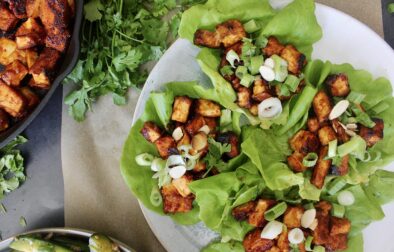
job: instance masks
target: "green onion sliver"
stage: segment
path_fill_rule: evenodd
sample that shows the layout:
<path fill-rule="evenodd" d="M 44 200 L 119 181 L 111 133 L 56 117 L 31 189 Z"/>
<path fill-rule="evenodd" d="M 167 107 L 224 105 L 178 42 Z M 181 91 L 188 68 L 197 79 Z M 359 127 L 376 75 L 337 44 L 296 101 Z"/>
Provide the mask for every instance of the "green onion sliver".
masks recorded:
<path fill-rule="evenodd" d="M 305 249 L 306 251 L 310 251 L 314 250 L 312 249 L 312 245 L 313 237 L 312 236 L 308 236 L 305 242 Z"/>
<path fill-rule="evenodd" d="M 143 153 L 141 154 L 136 156 L 135 160 L 138 165 L 141 166 L 150 166 L 152 163 L 155 157 L 152 155 L 148 153 Z"/>
<path fill-rule="evenodd" d="M 359 123 L 365 126 L 365 127 L 372 128 L 377 124 L 372 120 L 371 119 L 368 114 L 363 111 L 359 108 L 355 106 L 353 106 L 352 109 L 353 113 L 356 115 L 356 119 L 358 122 Z"/>
<path fill-rule="evenodd" d="M 234 74 L 234 72 L 231 66 L 229 65 L 225 65 L 227 66 L 222 67 L 220 70 L 221 75 L 224 76 L 230 76 Z"/>
<path fill-rule="evenodd" d="M 284 83 L 289 89 L 290 91 L 295 92 L 297 89 L 299 85 L 301 80 L 296 76 L 294 75 L 288 75 Z"/>
<path fill-rule="evenodd" d="M 260 26 L 256 23 L 257 22 L 253 19 L 249 21 L 243 25 L 246 32 L 251 33 L 258 31 L 260 28 Z"/>
<path fill-rule="evenodd" d="M 379 114 L 383 112 L 389 108 L 390 107 L 388 103 L 384 102 L 382 102 L 372 108 L 372 110 L 375 114 Z"/>
<path fill-rule="evenodd" d="M 254 56 L 250 58 L 250 61 L 249 70 L 252 75 L 255 75 L 259 73 L 260 66 L 261 67 L 264 63 L 264 57 L 261 55 L 257 55 L 259 56 Z"/>
<path fill-rule="evenodd" d="M 240 61 L 240 59 L 238 55 L 234 50 L 230 50 L 226 55 L 226 59 L 234 69 L 235 66 L 235 61 Z"/>
<path fill-rule="evenodd" d="M 267 46 L 268 42 L 268 40 L 265 36 L 261 34 L 261 35 L 258 36 L 255 41 L 255 45 L 259 48 L 263 48 Z"/>
<path fill-rule="evenodd" d="M 313 252 L 325 252 L 325 247 L 321 246 L 316 246 L 313 248 Z"/>
<path fill-rule="evenodd" d="M 345 214 L 345 207 L 341 205 L 337 204 L 333 203 L 335 204 L 332 204 L 331 214 L 336 217 L 341 218 L 343 218 Z"/>
<path fill-rule="evenodd" d="M 285 212 L 287 208 L 287 204 L 284 202 L 282 202 L 265 212 L 264 216 L 267 221 L 272 221 L 276 219 L 281 216 Z"/>
<path fill-rule="evenodd" d="M 255 78 L 254 76 L 249 74 L 245 74 L 242 78 L 240 82 L 240 84 L 246 87 L 250 87 L 250 85 L 254 82 Z"/>
<path fill-rule="evenodd" d="M 357 104 L 359 104 L 365 99 L 366 95 L 364 94 L 353 91 L 351 91 L 349 95 L 348 95 L 346 99 L 351 102 Z"/>
<path fill-rule="evenodd" d="M 328 157 L 331 158 L 336 156 L 337 146 L 338 142 L 336 138 L 335 140 L 334 140 L 330 142 L 329 141 Z"/>
<path fill-rule="evenodd" d="M 238 66 L 235 73 L 238 78 L 241 79 L 245 76 L 244 75 L 248 74 L 248 70 L 246 66 Z"/>
<path fill-rule="evenodd" d="M 328 191 L 327 191 L 329 195 L 334 195 L 345 187 L 346 185 L 347 184 L 345 179 L 341 177 L 339 177 L 335 179 L 328 185 Z"/>
<path fill-rule="evenodd" d="M 303 206 L 305 210 L 315 209 L 313 208 L 315 208 L 313 203 L 309 203 Z"/>
<path fill-rule="evenodd" d="M 157 207 L 161 205 L 162 203 L 162 197 L 160 192 L 158 188 L 159 187 L 153 187 L 151 193 L 150 198 L 150 202 L 151 202 L 153 206 Z"/>
<path fill-rule="evenodd" d="M 307 156 L 306 155 L 303 159 L 303 162 L 302 162 L 304 166 L 308 167 L 312 167 L 316 165 L 318 159 L 318 155 L 317 154 L 312 152 L 313 153 L 308 153 Z"/>
<path fill-rule="evenodd" d="M 344 157 L 348 154 L 353 154 L 356 158 L 361 159 L 365 158 L 364 157 L 367 146 L 365 140 L 361 137 L 357 135 L 351 138 L 351 140 L 337 147 L 337 152 L 340 157 Z"/>

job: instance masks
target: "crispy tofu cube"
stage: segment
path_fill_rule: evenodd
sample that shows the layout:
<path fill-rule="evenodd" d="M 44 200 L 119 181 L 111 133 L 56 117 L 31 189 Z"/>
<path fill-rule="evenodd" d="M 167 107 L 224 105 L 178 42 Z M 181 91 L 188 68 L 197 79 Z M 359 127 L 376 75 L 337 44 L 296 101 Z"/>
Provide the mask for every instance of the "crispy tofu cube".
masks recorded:
<path fill-rule="evenodd" d="M 194 168 L 193 167 L 193 172 L 197 173 L 206 171 L 206 163 L 203 161 L 198 161 Z"/>
<path fill-rule="evenodd" d="M 35 18 L 28 18 L 18 29 L 15 35 L 18 36 L 23 36 L 28 35 L 33 33 L 45 35 L 45 31 L 43 27 L 39 24 Z"/>
<path fill-rule="evenodd" d="M 313 243 L 316 245 L 325 245 L 328 241 L 330 236 L 329 233 L 329 226 L 330 216 L 328 215 L 323 214 L 321 211 L 317 211 L 316 216 L 318 223 L 317 227 L 313 230 Z"/>
<path fill-rule="evenodd" d="M 26 64 L 29 69 L 32 67 L 38 58 L 38 53 L 36 51 L 29 49 L 30 50 L 25 50 L 25 52 Z"/>
<path fill-rule="evenodd" d="M 177 154 L 178 152 L 176 147 L 176 143 L 174 139 L 170 136 L 163 136 L 154 142 L 158 151 L 160 156 L 164 159 L 167 159 L 170 155 Z"/>
<path fill-rule="evenodd" d="M 22 24 L 18 29 L 16 33 L 16 38 L 17 48 L 20 49 L 28 49 L 39 45 L 43 45 L 44 43 L 45 35 L 45 31 L 43 27 L 33 18 L 30 18 Z"/>
<path fill-rule="evenodd" d="M 231 46 L 241 41 L 242 41 L 242 39 L 246 37 L 246 32 L 241 22 L 237 20 L 229 20 L 225 22 L 216 26 L 216 32 L 217 34 L 220 38 L 221 44 L 226 48 Z"/>
<path fill-rule="evenodd" d="M 319 123 L 323 123 L 328 120 L 329 115 L 333 107 L 332 106 L 330 99 L 327 94 L 323 91 L 319 91 L 316 95 L 313 100 L 313 108 L 316 115 L 318 119 Z"/>
<path fill-rule="evenodd" d="M 267 251 L 273 247 L 274 247 L 274 241 L 272 240 L 265 239 L 261 238 L 261 232 L 262 230 L 257 228 L 249 232 L 245 237 L 243 241 L 243 246 L 245 250 L 245 252 L 260 252 Z"/>
<path fill-rule="evenodd" d="M 14 117 L 18 118 L 22 117 L 25 113 L 26 103 L 23 96 L 16 90 L 6 84 L 0 80 L 0 108 L 4 109 L 7 113 Z"/>
<path fill-rule="evenodd" d="M 370 147 L 371 147 L 381 140 L 383 139 L 384 131 L 384 121 L 381 119 L 376 119 L 376 118 L 372 120 L 375 122 L 375 126 L 372 128 L 368 128 L 362 125 L 360 125 L 360 131 L 359 135 L 365 140 L 369 148 Z"/>
<path fill-rule="evenodd" d="M 251 90 L 245 87 L 241 87 L 238 89 L 237 96 L 237 103 L 240 107 L 249 109 L 250 108 L 252 104 L 251 102 L 251 98 L 252 94 L 251 95 Z"/>
<path fill-rule="evenodd" d="M 177 213 L 184 213 L 189 212 L 193 208 L 192 204 L 194 199 L 194 197 L 191 193 L 190 195 L 186 197 L 182 197 L 182 196 L 178 191 L 176 187 L 171 183 L 167 185 L 166 185 L 161 188 L 161 193 L 163 200 L 163 209 L 164 213 L 170 214 Z"/>
<path fill-rule="evenodd" d="M 316 117 L 312 117 L 308 119 L 307 124 L 308 130 L 313 133 L 317 133 L 320 127 L 320 125 L 318 119 Z"/>
<path fill-rule="evenodd" d="M 345 155 L 342 159 L 339 165 L 334 167 L 333 168 L 334 174 L 337 175 L 342 176 L 346 175 L 349 171 L 349 160 L 350 156 L 349 155 Z"/>
<path fill-rule="evenodd" d="M 30 74 L 32 74 L 34 82 L 28 83 L 33 87 L 44 89 L 49 89 L 51 84 L 50 82 L 52 79 L 55 72 L 56 67 L 61 56 L 59 52 L 53 49 L 49 48 L 45 48 L 43 52 L 39 56 L 35 63 L 30 69 Z"/>
<path fill-rule="evenodd" d="M 0 72 L 0 78 L 7 84 L 13 86 L 19 86 L 21 82 L 25 77 L 28 73 L 28 69 L 21 62 L 17 60 L 6 66 L 5 71 L 4 70 L 1 74 Z"/>
<path fill-rule="evenodd" d="M 27 87 L 22 87 L 20 90 L 21 94 L 22 94 L 26 101 L 28 110 L 32 110 L 33 109 L 39 104 L 40 100 L 40 99 L 37 94 L 34 93 L 30 88 L 26 86 Z"/>
<path fill-rule="evenodd" d="M 10 10 L 12 11 L 17 18 L 22 19 L 23 19 L 27 17 L 26 12 L 26 0 L 4 0 L 5 3 L 6 1 L 9 5 Z"/>
<path fill-rule="evenodd" d="M 40 44 L 40 37 L 36 36 L 36 34 L 30 34 L 32 35 L 27 35 L 16 37 L 16 42 L 18 50 L 19 49 L 27 49 L 32 48 Z"/>
<path fill-rule="evenodd" d="M 325 82 L 327 85 L 329 89 L 332 96 L 343 97 L 347 96 L 350 92 L 350 88 L 348 79 L 347 75 L 343 74 L 335 74 L 337 75 L 332 75 L 327 78 Z"/>
<path fill-rule="evenodd" d="M 261 102 L 268 98 L 272 97 L 268 83 L 264 80 L 260 78 L 258 78 L 258 79 L 254 81 L 252 99 L 258 102 Z"/>
<path fill-rule="evenodd" d="M 293 154 L 288 157 L 287 160 L 288 164 L 293 171 L 298 172 L 303 172 L 307 170 L 309 168 L 303 165 L 303 160 L 306 155 L 298 152 L 293 152 Z"/>
<path fill-rule="evenodd" d="M 327 155 L 328 151 L 328 148 L 329 147 L 325 146 L 320 148 L 318 160 L 313 170 L 313 173 L 311 179 L 311 183 L 320 189 L 324 186 L 324 182 L 325 178 L 327 175 L 331 166 L 332 161 L 333 160 L 329 159 L 324 160 Z"/>
<path fill-rule="evenodd" d="M 289 252 L 290 250 L 290 243 L 288 239 L 288 229 L 286 228 L 284 228 L 282 233 L 279 236 L 277 241 L 277 245 L 281 252 L 285 252 L 283 251 Z"/>
<path fill-rule="evenodd" d="M 187 121 L 192 103 L 192 99 L 186 96 L 177 96 L 174 101 L 172 114 L 171 119 L 174 121 L 181 122 L 179 123 L 184 123 Z"/>
<path fill-rule="evenodd" d="M 221 115 L 221 111 L 220 106 L 216 103 L 215 102 L 203 99 L 197 99 L 195 103 L 195 112 L 205 117 L 212 117 L 210 118 L 220 117 Z"/>
<path fill-rule="evenodd" d="M 191 192 L 188 186 L 193 180 L 192 176 L 190 175 L 183 175 L 181 178 L 175 179 L 172 180 L 172 184 L 174 185 L 178 192 L 182 197 L 186 197 L 190 195 L 191 193 Z"/>
<path fill-rule="evenodd" d="M 273 55 L 281 55 L 282 51 L 284 50 L 285 46 L 279 42 L 277 38 L 273 36 L 268 37 L 268 41 L 267 45 L 263 50 L 264 55 L 268 56 L 266 57 L 270 57 Z"/>
<path fill-rule="evenodd" d="M 250 214 L 253 212 L 256 206 L 256 202 L 254 201 L 250 201 L 246 203 L 236 207 L 232 209 L 232 216 L 238 221 L 244 221 L 248 219 Z"/>
<path fill-rule="evenodd" d="M 345 129 L 342 127 L 337 119 L 333 120 L 332 121 L 332 126 L 334 130 L 336 133 L 339 143 L 344 143 L 350 140 L 350 136 L 346 133 Z"/>
<path fill-rule="evenodd" d="M 340 218 L 332 216 L 331 217 L 331 224 L 330 235 L 333 236 L 341 234 L 348 234 L 350 231 L 351 227 L 351 223 L 348 219 L 344 218 Z"/>
<path fill-rule="evenodd" d="M 230 144 L 231 148 L 230 152 L 226 152 L 225 155 L 225 156 L 231 159 L 239 155 L 240 153 L 238 136 L 235 134 L 231 132 L 224 132 L 226 133 L 221 133 L 217 138 L 216 140 L 221 143 L 224 144 Z"/>
<path fill-rule="evenodd" d="M 301 206 L 289 206 L 284 215 L 283 222 L 288 228 L 297 228 L 301 227 L 301 220 L 302 216 L 304 213 L 304 208 Z"/>
<path fill-rule="evenodd" d="M 275 205 L 277 201 L 265 199 L 259 199 L 258 201 L 257 199 L 256 205 L 252 213 L 251 212 L 248 219 L 248 223 L 253 226 L 258 227 L 264 227 L 267 222 L 264 217 L 265 212 Z"/>
<path fill-rule="evenodd" d="M 302 154 L 307 154 L 311 152 L 316 152 L 318 149 L 320 144 L 318 139 L 314 133 L 305 130 L 301 130 L 295 134 L 290 140 L 290 146 L 293 150 Z"/>
<path fill-rule="evenodd" d="M 13 41 L 9 39 L 5 38 L 0 38 L 0 64 L 5 65 L 11 64 L 12 62 L 16 60 L 15 54 L 16 50 L 16 43 Z"/>
<path fill-rule="evenodd" d="M 8 31 L 12 30 L 17 24 L 19 20 L 15 17 L 13 13 L 7 9 L 5 5 L 0 3 L 0 30 L 7 32 Z"/>
<path fill-rule="evenodd" d="M 0 109 L 0 131 L 3 131 L 9 128 L 10 125 L 9 118 L 8 114 L 2 109 Z"/>
<path fill-rule="evenodd" d="M 47 47 L 55 49 L 60 52 L 63 53 L 65 52 L 69 43 L 71 36 L 68 30 L 63 30 L 61 33 L 57 34 L 51 34 L 49 33 L 45 39 L 45 44 Z"/>
<path fill-rule="evenodd" d="M 293 74 L 298 75 L 299 75 L 306 64 L 306 59 L 305 55 L 301 53 L 292 45 L 287 45 L 282 51 L 280 56 L 288 62 L 288 71 Z"/>
<path fill-rule="evenodd" d="M 197 115 L 195 116 L 187 122 L 185 128 L 189 135 L 190 134 L 192 136 L 198 133 L 201 128 L 205 125 L 206 125 L 204 117 L 200 116 L 201 115 Z"/>
<path fill-rule="evenodd" d="M 346 250 L 347 248 L 348 239 L 346 234 L 339 234 L 341 235 L 329 236 L 326 246 L 326 248 L 330 251 L 339 251 Z"/>
<path fill-rule="evenodd" d="M 211 48 L 219 48 L 221 45 L 220 37 L 214 32 L 206 30 L 198 29 L 200 30 L 197 30 L 194 36 L 194 44 L 198 46 L 203 46 Z"/>
<path fill-rule="evenodd" d="M 226 58 L 227 53 L 232 50 L 235 51 L 240 57 L 242 54 L 243 42 L 241 41 L 239 42 L 238 42 L 230 46 L 225 48 L 224 52 L 225 52 L 223 56 L 227 63 L 228 66 L 229 64 Z"/>
<path fill-rule="evenodd" d="M 252 104 L 250 108 L 249 109 L 250 113 L 254 116 L 258 116 L 258 104 Z"/>
<path fill-rule="evenodd" d="M 40 12 L 40 8 L 42 0 L 26 0 L 26 12 L 28 17 L 30 17 L 34 18 L 39 17 Z"/>
<path fill-rule="evenodd" d="M 316 210 L 320 211 L 320 212 L 322 215 L 327 216 L 329 215 L 332 208 L 332 205 L 328 202 L 323 200 L 321 201 L 316 204 L 315 205 Z"/>
<path fill-rule="evenodd" d="M 332 127 L 330 126 L 325 126 L 320 129 L 319 128 L 318 134 L 320 142 L 322 146 L 325 146 L 329 144 L 329 142 L 333 141 L 337 139 L 336 134 Z"/>
<path fill-rule="evenodd" d="M 152 143 L 156 142 L 162 135 L 162 131 L 155 123 L 151 122 L 145 122 L 140 132 L 146 140 Z"/>

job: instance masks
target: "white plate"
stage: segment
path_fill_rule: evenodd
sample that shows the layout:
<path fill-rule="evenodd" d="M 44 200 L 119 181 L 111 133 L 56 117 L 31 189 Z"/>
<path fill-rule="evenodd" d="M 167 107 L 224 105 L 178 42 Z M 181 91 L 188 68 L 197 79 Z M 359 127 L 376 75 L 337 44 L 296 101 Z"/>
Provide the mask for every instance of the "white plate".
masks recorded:
<path fill-rule="evenodd" d="M 394 84 L 394 51 L 388 44 L 369 28 L 357 20 L 339 11 L 317 3 L 316 15 L 323 30 L 323 38 L 314 47 L 313 58 L 332 61 L 334 63 L 350 63 L 356 68 L 368 70 L 376 77 L 383 76 L 387 78 Z M 198 80 L 205 84 L 209 82 L 200 69 L 195 59 L 199 49 L 185 40 L 178 40 L 172 45 L 152 71 L 142 92 L 137 105 L 133 122 L 141 116 L 147 99 L 151 91 L 161 89 L 165 83 L 172 81 L 189 81 Z M 215 233 L 208 230 L 201 224 L 187 227 L 177 225 L 168 217 L 160 216 L 141 206 L 144 214 L 151 228 L 159 240 L 168 251 L 175 252 L 191 252 L 198 251 L 216 237 Z M 394 252 L 393 234 L 394 218 L 394 204 L 383 207 L 387 217 L 382 221 L 372 223 L 364 232 L 364 248 L 366 252 Z M 394 171 L 393 164 L 387 168 Z"/>

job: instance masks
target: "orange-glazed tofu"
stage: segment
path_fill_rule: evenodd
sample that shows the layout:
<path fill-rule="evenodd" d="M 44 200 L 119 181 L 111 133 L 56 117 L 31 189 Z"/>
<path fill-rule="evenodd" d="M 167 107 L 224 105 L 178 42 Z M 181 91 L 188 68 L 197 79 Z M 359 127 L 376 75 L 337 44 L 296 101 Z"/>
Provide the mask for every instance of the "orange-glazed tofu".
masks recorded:
<path fill-rule="evenodd" d="M 188 174 L 183 176 L 182 177 L 177 179 L 173 179 L 171 183 L 174 185 L 178 192 L 182 197 L 186 197 L 190 195 L 191 193 L 191 192 L 188 186 L 193 180 L 193 179 L 192 175 Z"/>
<path fill-rule="evenodd" d="M 269 84 L 264 80 L 260 78 L 259 78 L 254 81 L 253 90 L 252 99 L 258 102 L 261 102 L 266 99 L 271 97 L 271 93 L 270 91 Z"/>
<path fill-rule="evenodd" d="M 4 109 L 7 113 L 14 117 L 18 118 L 23 116 L 25 113 L 26 103 L 24 97 L 17 91 L 0 80 L 0 108 Z"/>
<path fill-rule="evenodd" d="M 287 160 L 288 164 L 293 171 L 298 172 L 303 172 L 307 170 L 309 168 L 303 165 L 303 160 L 306 155 L 298 152 L 293 152 L 293 154 L 288 157 Z"/>
<path fill-rule="evenodd" d="M 45 37 L 45 31 L 43 27 L 33 18 L 29 18 L 19 27 L 16 33 L 16 41 L 18 49 L 28 49 L 39 45 L 43 45 Z"/>
<path fill-rule="evenodd" d="M 319 156 L 316 164 L 313 170 L 313 173 L 311 179 L 311 183 L 320 189 L 324 186 L 324 180 L 328 173 L 332 163 L 332 159 L 325 159 L 327 155 L 328 151 L 328 147 L 324 146 L 323 148 L 322 146 L 319 152 Z"/>
<path fill-rule="evenodd" d="M 303 68 L 306 64 L 306 59 L 305 55 L 301 53 L 292 45 L 287 45 L 282 51 L 280 56 L 287 61 L 288 65 L 288 71 L 293 74 L 298 75 L 300 74 Z"/>
<path fill-rule="evenodd" d="M 329 96 L 323 91 L 319 91 L 316 95 L 313 100 L 313 108 L 316 115 L 318 119 L 319 123 L 323 123 L 328 120 L 329 116 L 330 113 L 333 107 L 332 106 Z"/>
<path fill-rule="evenodd" d="M 12 40 L 5 38 L 0 38 L 0 64 L 5 65 L 7 65 L 18 59 L 16 52 L 16 43 Z"/>
<path fill-rule="evenodd" d="M 179 96 L 175 98 L 173 105 L 173 109 L 171 118 L 172 120 L 177 122 L 184 123 L 187 121 L 193 100 L 186 96 Z"/>
<path fill-rule="evenodd" d="M 9 117 L 7 113 L 2 109 L 0 109 L 0 131 L 3 131 L 9 128 L 10 123 L 9 121 Z"/>
<path fill-rule="evenodd" d="M 271 57 L 273 55 L 281 55 L 282 51 L 284 50 L 285 46 L 279 42 L 277 38 L 273 36 L 270 36 L 268 39 L 267 47 L 263 48 L 263 52 L 267 57 Z"/>
<path fill-rule="evenodd" d="M 166 159 L 171 155 L 175 153 L 177 153 L 176 144 L 175 140 L 170 136 L 164 136 L 155 141 L 155 144 L 160 156 L 164 159 Z"/>
<path fill-rule="evenodd" d="M 6 70 L 0 73 L 0 78 L 7 84 L 13 86 L 19 86 L 21 82 L 25 77 L 28 73 L 28 70 L 25 65 L 24 65 L 19 61 L 17 60 L 6 66 Z"/>
<path fill-rule="evenodd" d="M 203 99 L 199 99 L 195 101 L 195 112 L 205 117 L 212 117 L 210 118 L 220 117 L 221 115 L 221 113 L 220 106 L 216 103 L 215 102 Z"/>
<path fill-rule="evenodd" d="M 334 130 L 331 126 L 325 126 L 318 130 L 318 134 L 321 145 L 324 146 L 328 145 L 331 141 L 333 141 L 337 139 L 336 134 Z"/>
<path fill-rule="evenodd" d="M 162 131 L 155 123 L 151 122 L 145 122 L 140 132 L 146 140 L 152 143 L 156 142 L 161 136 L 162 135 Z"/>
<path fill-rule="evenodd" d="M 254 201 L 250 201 L 246 203 L 236 207 L 232 209 L 232 216 L 238 221 L 242 221 L 247 220 L 249 216 L 254 210 L 256 206 L 256 202 Z"/>
<path fill-rule="evenodd" d="M 248 222 L 251 225 L 257 227 L 263 227 L 267 222 L 264 216 L 265 212 L 275 205 L 277 203 L 273 200 L 265 199 L 261 199 L 257 200 L 255 208 L 251 214 L 249 215 Z"/>
<path fill-rule="evenodd" d="M 313 243 L 317 245 L 325 245 L 328 241 L 330 236 L 329 231 L 329 226 L 330 216 L 328 215 L 323 214 L 321 211 L 317 211 L 316 218 L 318 222 L 317 226 L 313 231 Z"/>
<path fill-rule="evenodd" d="M 38 58 L 38 54 L 35 50 L 29 49 L 24 51 L 25 53 L 26 64 L 29 70 L 32 67 Z"/>
<path fill-rule="evenodd" d="M 252 95 L 251 90 L 245 87 L 239 87 L 237 93 L 237 103 L 241 108 L 245 108 L 249 109 L 251 106 L 252 105 L 251 100 Z"/>
<path fill-rule="evenodd" d="M 26 18 L 26 0 L 3 0 L 3 1 L 8 3 L 9 7 L 9 8 L 14 14 L 17 18 L 22 19 Z"/>
<path fill-rule="evenodd" d="M 347 234 L 349 233 L 351 228 L 351 224 L 349 220 L 345 218 L 340 218 L 332 216 L 331 219 L 331 224 L 330 235 L 334 236 L 340 234 Z"/>
<path fill-rule="evenodd" d="M 332 208 L 332 206 L 329 202 L 325 201 L 320 201 L 319 203 L 315 204 L 315 206 L 316 210 L 320 211 L 320 213 L 326 216 L 326 215 L 328 216 Z"/>
<path fill-rule="evenodd" d="M 238 136 L 235 134 L 231 132 L 226 132 L 219 135 L 216 140 L 221 143 L 224 144 L 229 144 L 231 147 L 230 152 L 226 152 L 225 155 L 225 156 L 229 158 L 233 158 L 239 155 L 240 153 Z"/>
<path fill-rule="evenodd" d="M 219 48 L 221 45 L 220 37 L 214 32 L 206 30 L 200 30 L 202 29 L 198 30 L 197 30 L 194 36 L 194 44 L 199 46 L 203 46 L 211 48 Z"/>
<path fill-rule="evenodd" d="M 270 240 L 261 238 L 261 232 L 262 230 L 257 228 L 249 232 L 245 237 L 243 241 L 243 246 L 245 250 L 245 252 L 260 252 L 269 251 L 275 245 L 273 240 Z"/>
<path fill-rule="evenodd" d="M 284 215 L 283 222 L 288 228 L 297 228 L 301 227 L 301 220 L 302 216 L 304 213 L 304 208 L 301 206 L 289 206 Z"/>
<path fill-rule="evenodd" d="M 46 89 L 50 88 L 52 78 L 61 55 L 58 51 L 50 48 L 45 48 L 43 52 L 39 56 L 35 63 L 30 69 L 30 74 L 32 74 L 34 82 L 28 84 L 37 88 Z"/>
<path fill-rule="evenodd" d="M 326 83 L 330 91 L 330 93 L 334 96 L 340 97 L 344 97 L 348 95 L 350 92 L 350 88 L 348 79 L 347 75 L 343 74 L 335 74 L 337 75 L 332 75 L 327 78 Z"/>
<path fill-rule="evenodd" d="M 161 189 L 161 193 L 163 200 L 163 211 L 166 213 L 182 213 L 189 212 L 193 207 L 192 205 L 194 198 L 193 194 L 186 197 L 182 197 L 182 196 L 178 191 L 176 187 L 171 183 L 167 185 L 164 185 Z"/>
<path fill-rule="evenodd" d="M 26 12 L 28 17 L 32 17 L 34 18 L 39 17 L 40 11 L 40 7 L 42 0 L 26 0 Z"/>
<path fill-rule="evenodd" d="M 381 140 L 383 139 L 384 131 L 384 121 L 381 119 L 373 119 L 374 123 L 375 121 L 375 126 L 372 128 L 368 128 L 362 125 L 360 125 L 360 131 L 359 135 L 365 140 L 369 148 L 370 147 L 371 147 Z"/>
<path fill-rule="evenodd" d="M 192 136 L 198 133 L 203 126 L 206 125 L 204 117 L 203 117 L 199 115 L 195 115 L 191 120 L 190 118 L 186 124 L 185 128 L 186 132 Z"/>
<path fill-rule="evenodd" d="M 0 30 L 5 31 L 5 32 L 8 31 L 12 30 L 17 24 L 19 20 L 18 19 L 11 11 L 7 9 L 5 5 L 0 3 Z"/>
<path fill-rule="evenodd" d="M 27 108 L 30 110 L 33 109 L 39 104 L 40 100 L 40 99 L 37 94 L 34 93 L 29 87 L 25 86 L 26 87 L 22 87 L 20 90 L 21 93 L 25 99 L 27 104 Z"/>
<path fill-rule="evenodd" d="M 309 119 L 308 117 L 307 124 L 308 130 L 313 133 L 319 132 L 318 131 L 320 127 L 320 125 L 318 119 L 315 117 L 310 117 Z"/>
<path fill-rule="evenodd" d="M 303 154 L 307 154 L 311 152 L 316 152 L 319 148 L 320 144 L 318 139 L 314 133 L 305 130 L 301 130 L 295 134 L 290 140 L 290 147 L 295 151 Z"/>

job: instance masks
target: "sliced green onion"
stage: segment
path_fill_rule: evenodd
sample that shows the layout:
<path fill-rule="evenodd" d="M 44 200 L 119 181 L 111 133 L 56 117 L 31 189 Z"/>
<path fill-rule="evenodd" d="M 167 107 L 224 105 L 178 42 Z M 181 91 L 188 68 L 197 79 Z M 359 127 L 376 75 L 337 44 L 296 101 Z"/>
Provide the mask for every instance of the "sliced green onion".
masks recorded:
<path fill-rule="evenodd" d="M 341 205 L 337 204 L 333 203 L 335 204 L 332 204 L 331 214 L 336 217 L 341 218 L 343 218 L 345 214 L 345 207 Z"/>
<path fill-rule="evenodd" d="M 268 40 L 265 36 L 261 34 L 261 35 L 258 36 L 255 41 L 255 45 L 259 48 L 263 48 L 267 46 L 268 42 Z"/>
<path fill-rule="evenodd" d="M 313 238 L 312 236 L 308 236 L 305 242 L 305 250 L 308 251 L 312 251 L 312 244 Z"/>
<path fill-rule="evenodd" d="M 251 57 L 250 61 L 249 70 L 252 75 L 255 75 L 259 73 L 259 69 L 264 63 L 264 57 L 261 55 L 257 55 L 259 56 L 255 56 Z"/>
<path fill-rule="evenodd" d="M 337 147 L 337 152 L 340 157 L 343 157 L 347 155 L 347 154 L 351 154 L 355 156 L 355 157 L 359 159 L 363 159 L 365 151 L 366 151 L 367 145 L 364 139 L 357 135 L 351 138 L 351 140 Z"/>
<path fill-rule="evenodd" d="M 254 76 L 249 74 L 245 74 L 242 78 L 240 82 L 240 84 L 246 87 L 250 87 L 250 85 L 254 82 L 255 78 Z"/>
<path fill-rule="evenodd" d="M 351 91 L 349 95 L 348 95 L 346 99 L 351 102 L 357 104 L 361 104 L 361 102 L 365 99 L 366 95 L 364 94 L 353 91 Z"/>
<path fill-rule="evenodd" d="M 161 205 L 162 203 L 162 197 L 160 192 L 158 188 L 159 187 L 154 186 L 152 189 L 150 196 L 150 201 L 153 206 L 157 207 Z"/>
<path fill-rule="evenodd" d="M 371 128 L 372 128 L 377 124 L 373 121 L 372 121 L 368 114 L 363 111 L 359 108 L 353 105 L 352 110 L 356 116 L 356 118 L 358 122 L 366 127 Z"/>
<path fill-rule="evenodd" d="M 327 191 L 329 195 L 334 195 L 345 187 L 347 183 L 346 184 L 346 180 L 342 177 L 339 177 L 334 180 L 328 185 L 328 191 Z"/>
<path fill-rule="evenodd" d="M 288 87 L 289 86 L 281 85 L 279 87 L 280 92 L 279 93 L 280 96 L 284 96 L 286 97 L 291 95 L 290 91 Z"/>
<path fill-rule="evenodd" d="M 304 209 L 308 210 L 313 209 L 315 208 L 313 203 L 309 203 L 303 206 L 304 208 Z"/>
<path fill-rule="evenodd" d="M 234 72 L 231 66 L 229 65 L 225 65 L 227 66 L 222 67 L 220 70 L 221 75 L 224 76 L 230 76 L 234 74 Z"/>
<path fill-rule="evenodd" d="M 345 190 L 340 192 L 337 197 L 338 203 L 343 206 L 349 206 L 354 204 L 355 200 L 355 198 L 352 192 L 350 191 Z"/>
<path fill-rule="evenodd" d="M 265 212 L 264 217 L 267 221 L 273 221 L 279 217 L 285 212 L 287 208 L 287 204 L 284 202 L 282 202 Z"/>
<path fill-rule="evenodd" d="M 372 108 L 372 110 L 375 114 L 379 114 L 383 112 L 389 108 L 390 107 L 388 103 L 384 102 L 382 102 Z"/>
<path fill-rule="evenodd" d="M 230 50 L 226 55 L 226 59 L 230 64 L 234 69 L 235 67 L 235 61 L 240 61 L 240 59 L 238 55 L 234 50 Z"/>
<path fill-rule="evenodd" d="M 392 14 L 394 13 L 394 3 L 389 3 L 391 4 L 388 4 L 387 8 L 389 13 Z"/>
<path fill-rule="evenodd" d="M 335 140 L 334 140 L 330 142 L 329 141 L 328 157 L 331 158 L 335 156 L 336 156 L 337 146 L 338 142 L 336 138 Z"/>
<path fill-rule="evenodd" d="M 253 44 L 251 39 L 245 38 L 241 41 L 243 41 L 242 50 L 242 58 L 249 57 L 251 57 L 255 55 L 256 53 L 256 46 L 254 45 Z"/>
<path fill-rule="evenodd" d="M 301 81 L 297 76 L 293 75 L 288 75 L 284 83 L 289 89 L 290 91 L 295 92 L 297 89 Z"/>
<path fill-rule="evenodd" d="M 244 75 L 248 74 L 248 70 L 246 66 L 238 66 L 235 73 L 238 78 L 241 79 L 242 79 Z"/>
<path fill-rule="evenodd" d="M 314 252 L 325 252 L 325 247 L 321 246 L 314 246 L 313 251 Z"/>
<path fill-rule="evenodd" d="M 367 151 L 364 153 L 364 157 L 361 159 L 359 160 L 362 162 L 370 162 L 372 157 L 371 158 L 371 154 Z"/>
<path fill-rule="evenodd" d="M 142 153 L 144 154 L 137 155 L 135 159 L 136 163 L 140 166 L 150 166 L 152 163 L 155 157 L 152 155 L 148 153 Z"/>
<path fill-rule="evenodd" d="M 243 25 L 246 32 L 251 33 L 258 31 L 260 28 L 259 23 L 258 25 L 254 19 L 253 19 L 249 21 Z"/>
<path fill-rule="evenodd" d="M 307 156 L 306 155 L 303 159 L 303 162 L 302 162 L 304 166 L 308 167 L 312 167 L 316 165 L 318 159 L 318 155 L 317 154 L 312 152 L 313 153 L 308 153 Z"/>

